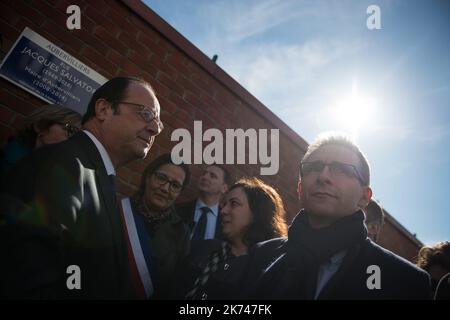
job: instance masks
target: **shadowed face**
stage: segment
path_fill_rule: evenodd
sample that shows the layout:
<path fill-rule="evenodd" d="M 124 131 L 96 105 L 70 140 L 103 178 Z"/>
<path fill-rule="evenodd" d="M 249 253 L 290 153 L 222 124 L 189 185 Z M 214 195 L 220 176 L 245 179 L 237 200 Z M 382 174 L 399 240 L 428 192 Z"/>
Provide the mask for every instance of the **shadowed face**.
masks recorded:
<path fill-rule="evenodd" d="M 198 184 L 198 190 L 207 194 L 213 195 L 225 193 L 227 189 L 227 186 L 225 182 L 225 178 L 223 170 L 219 167 L 211 165 L 207 167 L 200 177 Z"/>
<path fill-rule="evenodd" d="M 179 195 L 185 179 L 185 173 L 181 167 L 171 164 L 165 164 L 160 167 L 151 175 L 147 179 L 145 194 L 145 200 L 148 207 L 157 211 L 162 211 L 168 209 L 175 201 Z"/>
<path fill-rule="evenodd" d="M 229 240 L 236 239 L 242 239 L 247 229 L 250 225 L 253 219 L 252 213 L 250 209 L 247 196 L 245 192 L 242 188 L 238 187 L 231 190 L 226 194 L 222 203 L 220 213 L 222 217 L 222 232 L 225 238 Z"/>
<path fill-rule="evenodd" d="M 367 186 L 362 186 L 354 169 L 358 170 L 360 166 L 359 158 L 355 153 L 346 147 L 335 145 L 325 145 L 313 152 L 305 161 L 311 163 L 321 163 L 326 165 L 320 170 L 313 170 L 303 173 L 300 183 L 299 193 L 304 207 L 317 227 L 322 227 L 330 224 L 342 217 L 347 216 L 366 206 L 371 196 L 371 189 Z M 328 165 L 333 163 L 344 164 L 348 170 L 339 170 L 335 168 L 331 169 Z"/>
<path fill-rule="evenodd" d="M 54 123 L 46 129 L 40 131 L 36 129 L 34 129 L 38 131 L 38 135 L 35 146 L 36 148 L 40 147 L 44 145 L 58 143 L 64 141 L 73 135 L 77 131 L 81 128 L 79 123 L 72 125 L 70 124 Z"/>
<path fill-rule="evenodd" d="M 115 115 L 111 107 L 105 118 L 103 126 L 105 132 L 104 137 L 104 141 L 108 151 L 114 158 L 125 159 L 129 161 L 145 157 L 153 144 L 156 135 L 160 133 L 158 125 L 160 110 L 159 102 L 149 87 L 139 83 L 131 83 L 127 89 L 125 98 L 121 102 L 117 102 L 119 112 Z M 152 112 L 155 116 L 157 120 L 151 121 L 146 121 L 141 112 L 142 108 L 137 105 L 145 106 L 145 110 Z"/>

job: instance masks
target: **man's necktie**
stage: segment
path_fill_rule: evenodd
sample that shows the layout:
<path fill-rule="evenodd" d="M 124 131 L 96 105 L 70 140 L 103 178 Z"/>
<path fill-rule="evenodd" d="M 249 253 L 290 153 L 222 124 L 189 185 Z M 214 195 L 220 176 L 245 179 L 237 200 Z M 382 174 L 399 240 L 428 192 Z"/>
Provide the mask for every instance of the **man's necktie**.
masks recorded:
<path fill-rule="evenodd" d="M 208 207 L 202 207 L 201 209 L 200 207 L 201 213 L 201 215 L 196 225 L 195 226 L 194 233 L 192 237 L 192 241 L 199 241 L 204 239 L 206 229 L 207 219 L 207 213 L 212 210 Z"/>

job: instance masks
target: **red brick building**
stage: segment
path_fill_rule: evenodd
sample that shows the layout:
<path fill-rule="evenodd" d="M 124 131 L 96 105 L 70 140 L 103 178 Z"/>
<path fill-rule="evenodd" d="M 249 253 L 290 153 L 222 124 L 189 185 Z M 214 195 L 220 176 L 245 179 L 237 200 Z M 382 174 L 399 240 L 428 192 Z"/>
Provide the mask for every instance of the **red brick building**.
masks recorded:
<path fill-rule="evenodd" d="M 147 159 L 134 162 L 119 171 L 121 194 L 132 195 L 140 181 L 140 176 L 147 163 L 163 152 L 169 152 L 175 143 L 170 141 L 172 130 L 179 128 L 187 128 L 192 132 L 194 120 L 202 121 L 203 129 L 216 128 L 223 131 L 228 128 L 279 129 L 280 168 L 278 174 L 260 177 L 278 189 L 284 200 L 290 221 L 300 208 L 296 193 L 298 164 L 307 147 L 307 143 L 302 138 L 191 43 L 141 2 L 136 0 L 97 1 L 65 0 L 0 1 L 0 31 L 2 39 L 0 51 L 0 58 L 3 59 L 25 27 L 30 28 L 107 78 L 122 75 L 139 76 L 149 81 L 155 88 L 162 107 L 162 119 L 166 128 L 158 138 Z M 44 102 L 34 96 L 5 80 L 0 78 L 0 145 L 4 144 L 8 137 L 23 123 L 24 117 Z M 421 243 L 389 215 L 381 237 L 381 244 L 409 259 L 415 256 Z M 66 27 L 66 8 L 74 3 L 81 8 L 81 29 L 69 31 Z M 260 175 L 260 165 L 230 165 L 230 171 L 237 177 L 245 175 Z M 193 186 L 201 169 L 201 165 L 192 165 Z M 191 186 L 183 196 L 184 199 L 192 198 L 195 192 Z"/>

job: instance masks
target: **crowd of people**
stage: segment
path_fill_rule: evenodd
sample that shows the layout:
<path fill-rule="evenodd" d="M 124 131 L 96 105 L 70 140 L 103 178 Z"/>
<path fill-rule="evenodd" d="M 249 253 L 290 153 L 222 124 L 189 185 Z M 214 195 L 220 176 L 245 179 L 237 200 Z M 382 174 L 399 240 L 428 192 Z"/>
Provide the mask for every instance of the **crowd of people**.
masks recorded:
<path fill-rule="evenodd" d="M 23 130 L 9 140 L 1 155 L 0 248 L 3 259 L 0 269 L 0 297 L 8 299 L 157 299 L 219 300 L 226 299 L 317 300 L 330 299 L 449 299 L 450 245 L 448 241 L 420 249 L 417 266 L 377 244 L 384 221 L 383 209 L 372 197 L 369 162 L 358 146 L 346 136 L 339 134 L 322 135 L 310 145 L 300 162 L 298 192 L 303 207 L 288 227 L 282 199 L 276 188 L 255 177 L 245 177 L 235 181 L 226 166 L 219 164 L 206 165 L 197 182 L 198 198 L 180 204 L 177 200 L 190 183 L 191 175 L 189 165 L 174 163 L 170 154 L 162 154 L 149 163 L 142 174 L 140 187 L 132 197 L 119 198 L 116 186 L 116 171 L 133 160 L 146 158 L 164 126 L 160 118 L 161 108 L 152 85 L 142 79 L 130 77 L 115 77 L 95 91 L 83 116 L 58 105 L 43 106 L 30 115 Z"/>

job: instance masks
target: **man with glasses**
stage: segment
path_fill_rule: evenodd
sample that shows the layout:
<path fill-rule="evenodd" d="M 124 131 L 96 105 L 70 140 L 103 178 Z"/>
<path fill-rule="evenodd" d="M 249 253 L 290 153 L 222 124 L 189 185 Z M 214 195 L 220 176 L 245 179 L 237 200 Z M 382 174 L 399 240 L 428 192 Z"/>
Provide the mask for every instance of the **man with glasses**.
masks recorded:
<path fill-rule="evenodd" d="M 10 288 L 18 297 L 33 298 L 47 298 L 118 299 L 147 297 L 139 287 L 145 285 L 135 277 L 129 261 L 131 257 L 125 235 L 129 231 L 125 228 L 116 198 L 115 177 L 117 169 L 134 160 L 146 157 L 156 137 L 163 128 L 160 118 L 160 107 L 154 91 L 148 83 L 138 78 L 118 77 L 110 80 L 96 90 L 90 101 L 83 119 L 83 130 L 77 133 L 70 139 L 62 143 L 39 149 L 17 166 L 13 173 L 14 179 L 7 188 L 9 194 L 17 197 L 32 208 L 38 224 L 45 228 L 55 238 L 54 247 L 37 247 L 35 251 L 44 253 L 36 260 L 30 261 L 27 274 L 14 274 L 17 278 L 17 288 Z M 32 244 L 38 246 L 41 242 L 36 241 Z M 77 275 L 74 270 L 80 270 Z"/>
<path fill-rule="evenodd" d="M 367 230 L 364 224 L 364 209 L 373 195 L 370 186 L 370 171 L 368 162 L 358 147 L 345 136 L 333 134 L 321 137 L 309 146 L 301 162 L 298 192 L 303 207 L 290 226 L 287 239 L 275 239 L 262 244 L 253 252 L 247 278 L 242 281 L 252 281 L 257 270 L 263 270 L 259 280 L 250 289 L 248 297 L 267 299 L 429 299 L 429 276 L 405 260 L 371 242 L 367 237 Z"/>

